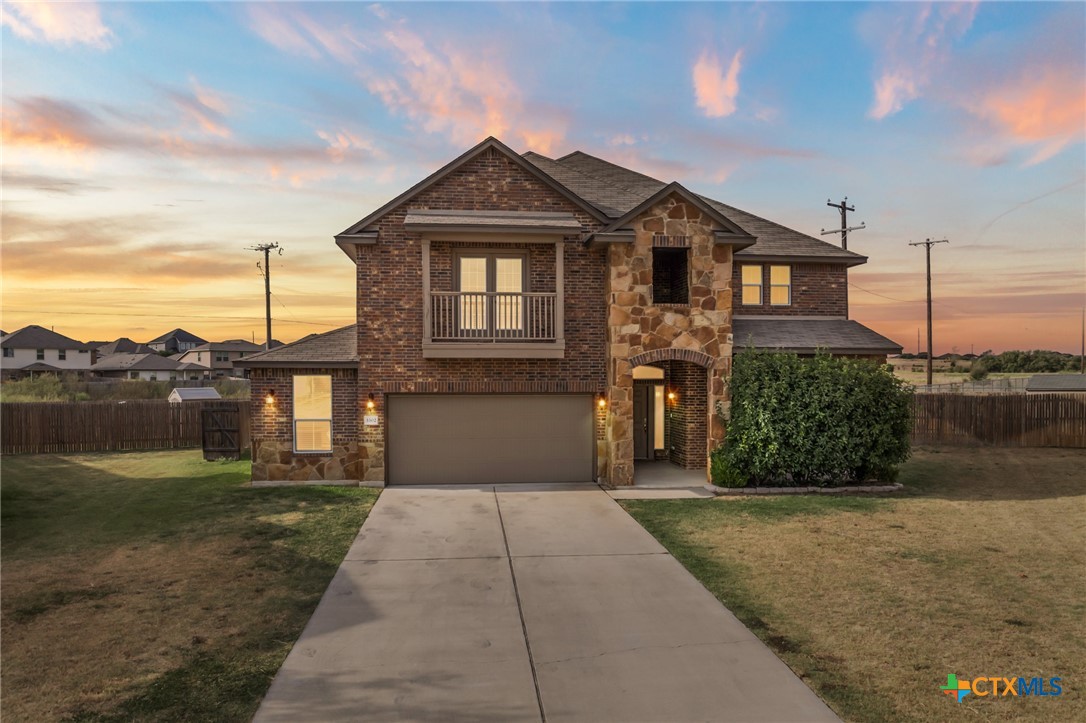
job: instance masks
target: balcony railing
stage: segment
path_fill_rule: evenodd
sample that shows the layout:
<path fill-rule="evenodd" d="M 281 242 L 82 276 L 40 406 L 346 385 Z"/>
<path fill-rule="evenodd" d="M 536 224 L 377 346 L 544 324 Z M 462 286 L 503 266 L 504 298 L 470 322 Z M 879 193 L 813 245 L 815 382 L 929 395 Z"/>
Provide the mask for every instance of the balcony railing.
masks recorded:
<path fill-rule="evenodd" d="M 557 340 L 557 293 L 455 292 L 431 292 L 428 337 L 433 342 L 549 342 Z"/>

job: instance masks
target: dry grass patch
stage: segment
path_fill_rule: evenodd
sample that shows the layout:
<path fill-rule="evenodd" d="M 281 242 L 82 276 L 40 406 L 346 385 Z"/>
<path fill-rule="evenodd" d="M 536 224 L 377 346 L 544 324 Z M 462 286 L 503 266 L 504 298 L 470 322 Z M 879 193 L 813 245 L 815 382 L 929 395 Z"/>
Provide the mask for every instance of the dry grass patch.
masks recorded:
<path fill-rule="evenodd" d="M 944 449 L 919 450 L 901 472 L 907 494 L 888 499 L 807 497 L 625 502 L 627 509 L 845 718 L 851 720 L 1086 720 L 1086 702 L 1081 681 L 1086 679 L 1086 488 L 1086 452 L 1068 450 Z M 1063 695 L 1056 698 L 968 698 L 960 705 L 938 692 L 949 672 L 964 678 L 1019 675 L 1063 678 Z"/>
<path fill-rule="evenodd" d="M 4 689 L 1 712 L 5 721 L 78 720 L 249 720 L 272 678 L 307 619 L 376 497 L 375 491 L 344 488 L 247 488 L 248 463 L 204 463 L 197 451 L 129 454 L 13 457 L 3 459 L 3 588 L 2 614 Z"/>

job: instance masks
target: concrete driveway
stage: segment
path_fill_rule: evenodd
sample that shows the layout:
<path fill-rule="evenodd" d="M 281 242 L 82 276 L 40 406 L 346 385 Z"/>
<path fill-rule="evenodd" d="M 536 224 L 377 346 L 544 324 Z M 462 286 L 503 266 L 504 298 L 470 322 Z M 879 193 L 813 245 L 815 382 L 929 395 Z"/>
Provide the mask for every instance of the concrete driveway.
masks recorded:
<path fill-rule="evenodd" d="M 401 720 L 436 721 L 831 721 L 838 718 L 793 673 L 600 488 L 586 485 L 512 485 L 471 488 L 390 488 L 382 494 L 308 624 L 280 670 L 256 716 L 257 721 Z"/>

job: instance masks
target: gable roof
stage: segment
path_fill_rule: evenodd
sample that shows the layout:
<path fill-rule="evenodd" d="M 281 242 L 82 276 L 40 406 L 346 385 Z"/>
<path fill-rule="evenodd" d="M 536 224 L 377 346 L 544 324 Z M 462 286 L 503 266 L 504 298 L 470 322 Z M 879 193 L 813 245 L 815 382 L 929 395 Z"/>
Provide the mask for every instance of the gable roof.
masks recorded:
<path fill-rule="evenodd" d="M 665 182 L 577 150 L 556 160 L 531 152 L 525 154 L 525 159 L 558 178 L 569 188 L 590 202 L 606 210 L 613 220 L 621 217 L 667 186 Z M 851 266 L 866 263 L 867 257 L 702 195 L 697 195 L 702 201 L 736 224 L 746 233 L 756 238 L 754 245 L 735 251 L 737 259 L 781 258 L 806 259 L 813 261 L 836 262 Z"/>
<path fill-rule="evenodd" d="M 747 247 L 755 242 L 755 238 L 749 234 L 714 207 L 706 203 L 702 198 L 690 192 L 677 182 L 673 182 L 664 186 L 623 215 L 603 230 L 604 233 L 618 230 L 662 200 L 671 195 L 676 195 L 691 203 L 722 227 L 728 232 L 726 237 L 727 241 L 741 247 Z"/>
<path fill-rule="evenodd" d="M 37 325 L 29 325 L 4 337 L 0 345 L 11 348 L 52 349 L 63 350 L 88 350 L 88 346 L 81 342 Z"/>
<path fill-rule="evenodd" d="M 176 371 L 189 365 L 181 364 L 175 360 L 165 357 L 153 352 L 147 353 L 121 353 L 102 357 L 91 367 L 92 371 Z"/>
<path fill-rule="evenodd" d="M 359 363 L 357 325 L 350 325 L 322 334 L 314 334 L 297 341 L 271 350 L 245 357 L 234 362 L 235 367 L 344 367 L 355 368 Z"/>
<path fill-rule="evenodd" d="M 174 337 L 178 342 L 203 344 L 207 341 L 181 328 L 177 328 L 150 341 L 148 344 L 163 343 Z"/>
<path fill-rule="evenodd" d="M 249 352 L 264 351 L 264 346 L 249 341 L 241 340 L 229 340 L 221 342 L 208 342 L 191 348 L 180 354 L 183 356 L 193 352 L 212 351 L 240 351 Z"/>
<path fill-rule="evenodd" d="M 98 345 L 96 347 L 99 355 L 106 356 L 125 353 L 129 354 L 148 353 L 154 352 L 148 345 L 135 342 L 127 337 L 122 337 L 113 341 Z"/>
<path fill-rule="evenodd" d="M 214 400 L 221 399 L 219 392 L 213 387 L 179 387 L 173 389 L 168 397 L 169 401 L 179 401 Z"/>
<path fill-rule="evenodd" d="M 606 220 L 606 214 L 582 197 L 572 191 L 494 137 L 489 137 L 435 172 L 368 215 L 336 236 L 337 243 L 341 241 L 350 242 L 350 237 L 364 233 L 373 224 L 388 213 L 438 182 L 462 166 L 488 150 L 495 150 L 502 154 L 527 173 L 551 188 L 600 221 Z"/>

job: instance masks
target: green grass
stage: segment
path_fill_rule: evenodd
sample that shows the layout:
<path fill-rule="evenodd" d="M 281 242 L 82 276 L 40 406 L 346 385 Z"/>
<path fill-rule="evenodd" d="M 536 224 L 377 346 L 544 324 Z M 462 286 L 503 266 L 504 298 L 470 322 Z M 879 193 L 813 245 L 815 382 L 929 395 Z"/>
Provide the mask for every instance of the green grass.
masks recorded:
<path fill-rule="evenodd" d="M 942 448 L 918 450 L 901 471 L 905 493 L 887 497 L 794 496 L 622 502 L 626 509 L 847 721 L 1032 720 L 1086 720 L 1086 698 L 1081 681 L 1086 679 L 1086 551 L 1086 454 L 1083 450 Z M 1059 698 L 992 699 L 970 696 L 960 706 L 938 693 L 949 672 L 965 679 L 983 676 L 1063 676 L 1065 693 Z"/>
<path fill-rule="evenodd" d="M 4 692 L 0 714 L 6 720 L 248 720 L 323 592 L 378 494 L 375 490 L 332 487 L 248 488 L 248 462 L 204 462 L 198 451 L 148 453 L 17 456 L 2 459 L 0 550 L 4 560 L 4 593 L 0 610 L 3 639 Z"/>

